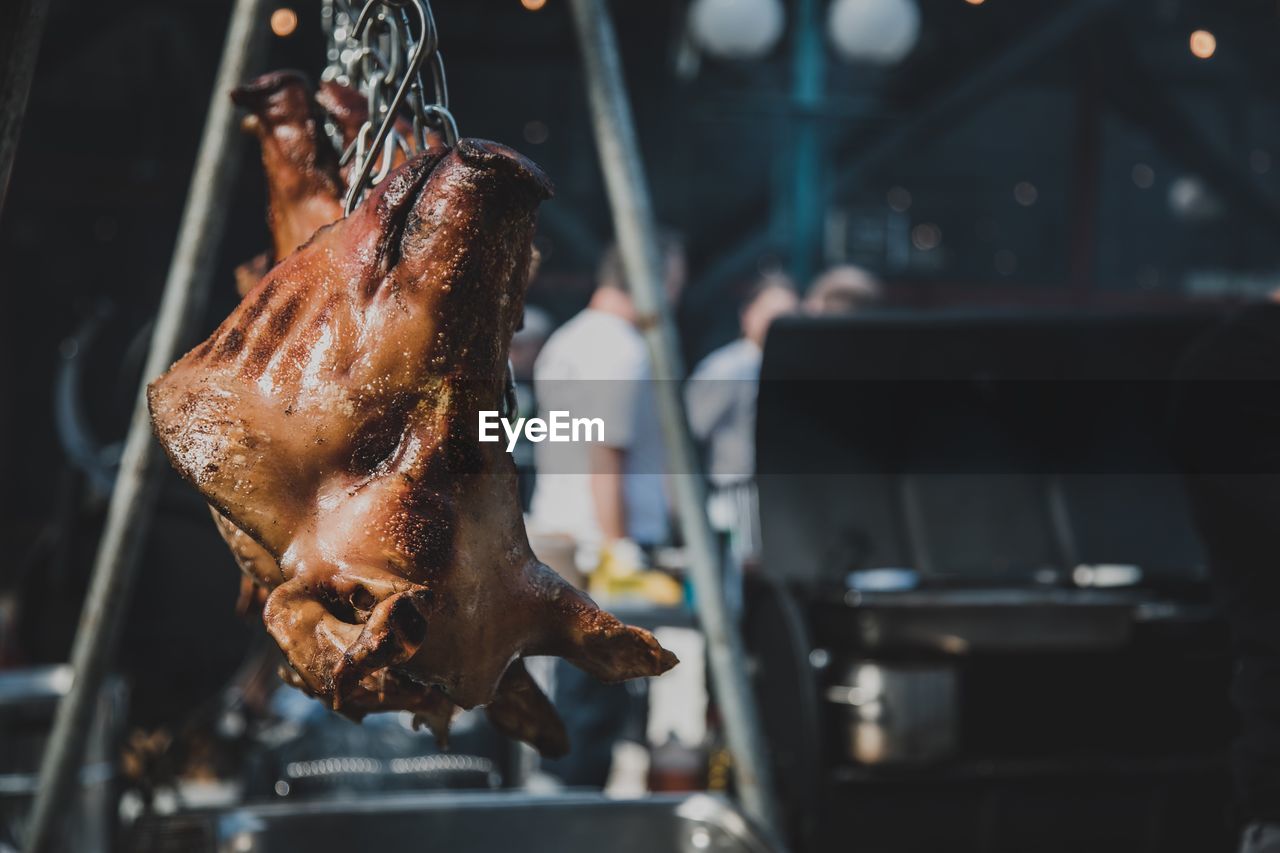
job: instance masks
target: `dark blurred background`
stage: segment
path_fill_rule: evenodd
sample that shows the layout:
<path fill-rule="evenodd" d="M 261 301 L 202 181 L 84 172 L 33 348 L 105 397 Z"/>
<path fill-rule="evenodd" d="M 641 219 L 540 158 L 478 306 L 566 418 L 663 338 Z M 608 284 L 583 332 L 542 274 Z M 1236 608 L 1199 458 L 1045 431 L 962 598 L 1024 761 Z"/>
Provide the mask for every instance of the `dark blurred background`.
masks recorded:
<path fill-rule="evenodd" d="M 659 217 L 686 237 L 693 275 L 680 318 L 690 362 L 734 335 L 733 291 L 756 267 L 781 261 L 806 280 L 820 263 L 853 259 L 888 280 L 890 301 L 911 304 L 1028 304 L 1167 303 L 1268 289 L 1280 260 L 1274 233 L 1280 225 L 1280 115 L 1273 105 L 1280 79 L 1280 13 L 1274 0 L 1177 0 L 1042 2 L 924 0 L 917 44 L 900 62 L 884 67 L 842 61 L 818 14 L 819 83 L 797 96 L 796 14 L 788 14 L 776 44 L 757 60 L 721 60 L 698 48 L 686 25 L 686 3 L 656 1 L 616 8 L 636 114 Z M 60 344 L 103 304 L 113 306 L 112 328 L 137 328 L 152 312 L 163 280 L 225 25 L 225 2 L 123 2 L 110 5 L 54 2 L 0 234 L 0 268 L 15 300 L 3 314 L 6 371 L 3 472 L 6 525 L 18 524 L 17 541 L 51 507 L 57 446 L 49 418 Z M 596 256 L 611 238 L 569 15 L 557 0 L 530 12 L 516 0 L 440 4 L 454 106 L 464 133 L 514 143 L 544 166 L 557 185 L 557 198 L 543 208 L 539 241 L 546 261 L 530 299 L 565 318 L 585 301 Z M 266 245 L 262 187 L 254 147 L 248 139 L 218 279 Z M 324 50 L 317 14 L 302 6 L 296 32 L 274 40 L 268 65 L 319 73 Z M 118 436 L 127 398 L 107 378 L 89 383 L 104 390 L 103 437 Z M 800 175 L 794 147 L 813 127 L 820 153 L 812 176 Z M 225 313 L 234 295 L 229 285 L 215 290 L 204 329 Z M 1217 42 L 1209 60 L 1192 55 L 1188 36 L 1202 28 Z M 790 210 L 805 212 L 794 229 Z"/>
<path fill-rule="evenodd" d="M 760 270 L 781 265 L 803 288 L 823 266 L 851 261 L 881 276 L 888 305 L 914 308 L 1175 309 L 1256 298 L 1280 285 L 1280 2 L 1269 0 L 918 0 L 918 30 L 899 56 L 873 63 L 846 60 L 857 48 L 829 30 L 828 3 L 794 0 L 752 58 L 717 56 L 714 35 L 694 33 L 686 1 L 613 3 L 647 169 L 660 221 L 684 236 L 692 275 L 677 319 L 688 364 L 737 335 L 737 298 Z M 65 661 L 107 494 L 115 444 L 122 439 L 145 348 L 146 332 L 164 281 L 226 24 L 228 2 L 126 0 L 103 5 L 54 0 L 8 197 L 0 222 L 0 277 L 11 300 L 0 314 L 0 482 L 4 482 L 0 527 L 9 546 L 0 593 L 27 604 L 14 624 L 24 663 Z M 557 184 L 557 197 L 541 209 L 538 242 L 544 262 L 528 298 L 561 322 L 584 305 L 594 284 L 594 265 L 613 237 L 586 106 L 573 25 L 562 0 L 439 0 L 435 6 L 456 114 L 463 134 L 505 141 L 537 160 Z M 257 631 L 230 616 L 238 579 L 196 495 L 171 478 L 124 639 L 126 668 L 151 674 L 135 686 L 134 707 L 153 723 L 199 708 L 239 664 Z M 232 269 L 269 245 L 257 145 L 247 136 L 215 285 L 195 342 L 235 304 Z M 272 38 L 268 68 L 295 67 L 317 78 L 325 52 L 315 3 L 295 4 L 297 28 Z M 1207 689 L 1226 693 L 1219 666 Z M 197 666 L 184 642 L 202 648 Z"/>
<path fill-rule="evenodd" d="M 660 218 L 686 236 L 693 273 L 681 319 L 691 360 L 733 336 L 732 294 L 758 265 L 783 261 L 805 277 L 821 261 L 856 260 L 888 279 L 891 300 L 916 304 L 1096 304 L 1100 302 L 1169 302 L 1269 288 L 1280 257 L 1273 235 L 1280 224 L 1277 88 L 1280 84 L 1280 14 L 1273 0 L 1090 0 L 1025 3 L 924 0 L 918 45 L 889 68 L 847 63 L 827 44 L 817 100 L 795 98 L 794 13 L 774 47 L 757 60 L 721 60 L 698 49 L 686 29 L 686 4 L 657 1 L 616 9 L 641 139 Z M 159 295 L 216 64 L 228 5 L 195 0 L 178 4 L 126 0 L 111 5 L 54 3 L 0 233 L 0 268 L 15 299 L 3 316 L 7 374 L 4 474 L 6 525 L 49 511 L 56 446 L 49 418 L 60 343 L 103 304 L 114 306 L 116 328 L 143 323 Z M 544 271 L 530 296 L 562 319 L 584 302 L 596 256 L 611 239 L 570 20 L 558 0 L 531 12 L 515 0 L 486 0 L 439 7 L 455 109 L 464 133 L 511 142 L 539 161 L 557 183 L 557 196 L 540 214 Z M 248 139 L 218 280 L 266 243 L 261 175 Z M 274 40 L 268 65 L 319 73 L 324 51 L 316 10 L 301 6 L 296 33 Z M 795 139 L 813 123 L 823 151 L 815 183 L 797 187 Z M 1211 59 L 1197 59 L 1187 41 L 1195 29 L 1208 29 L 1217 43 Z M 229 286 L 216 289 L 206 329 L 234 298 Z M 105 412 L 104 435 L 118 434 L 125 397 L 111 394 L 120 411 Z M 804 204 L 804 233 L 796 234 L 791 209 Z"/>

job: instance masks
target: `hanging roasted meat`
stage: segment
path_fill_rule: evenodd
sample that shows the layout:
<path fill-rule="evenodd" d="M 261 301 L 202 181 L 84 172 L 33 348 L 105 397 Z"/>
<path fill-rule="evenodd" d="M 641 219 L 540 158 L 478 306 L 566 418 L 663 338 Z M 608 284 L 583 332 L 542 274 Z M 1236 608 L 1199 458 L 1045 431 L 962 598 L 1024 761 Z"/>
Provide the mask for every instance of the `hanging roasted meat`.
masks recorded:
<path fill-rule="evenodd" d="M 344 148 L 355 138 L 367 114 L 366 101 L 351 89 L 332 82 L 322 84 L 321 93 L 328 92 L 327 98 L 314 100 L 307 79 L 300 73 L 287 71 L 267 73 L 232 93 L 233 101 L 249 110 L 242 127 L 259 138 L 268 190 L 268 220 L 275 250 L 264 253 L 236 269 L 237 289 L 243 297 L 259 283 L 277 257 L 289 254 L 321 228 L 341 217 L 339 159 L 320 130 L 320 108 L 341 130 Z M 344 713 L 357 719 L 369 712 L 395 710 L 415 713 L 415 722 L 428 725 L 443 746 L 447 746 L 449 724 L 457 707 L 438 689 L 425 690 L 405 685 L 384 670 L 371 678 L 345 706 Z M 271 590 L 284 581 L 275 559 L 258 543 L 211 506 L 212 518 L 244 575 L 236 608 L 239 613 L 261 612 Z M 558 754 L 567 749 L 562 723 L 548 704 L 530 706 L 518 728 L 509 724 L 512 712 L 498 713 L 512 703 L 495 700 L 486 711 L 502 731 L 538 745 L 546 754 Z M 504 677 L 499 696 L 515 691 L 527 676 L 521 665 Z M 307 684 L 285 672 L 287 681 L 305 691 Z"/>
<path fill-rule="evenodd" d="M 367 100 L 346 86 L 330 81 L 321 84 L 313 102 L 307 79 L 297 72 L 272 72 L 233 92 L 233 99 L 250 110 L 243 127 L 261 140 L 269 203 L 268 217 L 276 252 L 291 252 L 317 229 L 339 218 L 342 210 L 338 197 L 339 175 L 344 185 L 351 162 L 339 172 L 337 158 L 320 128 L 320 112 L 338 127 L 344 151 L 353 141 L 367 118 Z M 484 710 L 497 730 L 533 744 L 546 756 L 560 755 L 569 748 L 561 720 L 526 671 L 518 659 L 503 677 L 493 701 Z M 449 725 L 457 708 L 438 687 L 422 689 L 385 669 L 365 679 L 341 710 L 354 720 L 374 711 L 409 711 L 435 733 L 442 747 L 447 746 Z M 261 611 L 271 590 L 284 580 L 275 559 L 256 541 L 211 507 L 215 522 L 244 575 L 237 612 Z M 237 269 L 237 286 L 243 297 L 272 266 L 272 253 L 265 253 Z M 401 118 L 396 128 L 414 150 L 410 126 Z M 286 681 L 303 690 L 310 689 L 295 673 L 283 672 Z M 428 137 L 429 146 L 443 156 L 443 140 L 432 132 Z M 404 163 L 404 150 L 394 149 L 392 165 Z"/>
<path fill-rule="evenodd" d="M 676 662 L 646 631 L 622 625 L 536 560 L 529 549 L 517 501 L 514 468 L 500 443 L 478 443 L 477 411 L 499 408 L 509 338 L 521 313 L 535 209 L 550 187 L 535 165 L 497 144 L 465 139 L 452 150 L 434 149 L 400 167 L 349 217 L 323 230 L 273 269 L 215 333 L 149 388 L 155 430 L 173 463 L 235 528 L 262 548 L 269 560 L 253 571 L 270 593 L 263 616 L 301 685 L 350 715 L 402 706 L 438 723 L 457 705 L 486 705 L 498 725 L 550 753 L 563 750 L 564 736 L 553 711 L 517 658 L 527 654 L 559 654 L 604 681 L 659 674 Z"/>

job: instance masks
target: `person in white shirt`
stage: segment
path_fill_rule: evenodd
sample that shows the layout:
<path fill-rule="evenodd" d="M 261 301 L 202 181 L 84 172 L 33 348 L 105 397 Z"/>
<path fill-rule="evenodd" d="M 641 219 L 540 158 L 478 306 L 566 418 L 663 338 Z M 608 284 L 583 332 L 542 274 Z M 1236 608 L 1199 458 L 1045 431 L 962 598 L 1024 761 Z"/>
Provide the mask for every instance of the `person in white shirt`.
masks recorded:
<path fill-rule="evenodd" d="M 572 535 L 590 563 L 595 553 L 625 539 L 646 547 L 664 544 L 669 534 L 664 445 L 657 415 L 648 349 L 635 324 L 637 319 L 616 248 L 611 248 L 601 263 L 598 285 L 587 308 L 554 332 L 545 344 L 534 367 L 534 384 L 541 418 L 553 411 L 568 411 L 572 417 L 600 418 L 604 425 L 603 442 L 540 442 L 535 449 L 537 480 L 531 506 L 530 523 L 539 533 Z M 667 297 L 674 305 L 685 280 L 685 261 L 679 243 L 669 237 L 666 241 Z"/>
<path fill-rule="evenodd" d="M 726 487 L 752 479 L 754 472 L 754 442 L 757 392 L 765 337 L 774 319 L 801 311 L 810 316 L 853 314 L 881 299 L 881 285 L 871 273 L 850 264 L 830 267 L 816 278 L 801 303 L 790 278 L 777 270 L 763 274 L 744 299 L 741 311 L 741 337 L 707 355 L 696 367 L 686 387 L 686 409 L 693 435 L 706 446 L 708 476 L 713 486 Z"/>
<path fill-rule="evenodd" d="M 638 570 L 641 547 L 662 545 L 669 538 L 664 446 L 657 416 L 648 349 L 636 325 L 638 316 L 628 290 L 617 247 L 609 249 L 601 264 L 596 288 L 588 307 L 551 335 L 534 365 L 534 388 L 542 418 L 554 411 L 568 411 L 572 417 L 600 418 L 604 425 L 603 442 L 541 442 L 535 445 L 536 477 L 528 524 L 533 537 L 572 537 L 577 546 L 579 569 L 585 572 L 626 561 Z M 575 748 L 566 758 L 542 763 L 543 770 L 570 786 L 603 788 L 612 768 L 615 745 L 625 740 L 643 740 L 648 700 L 620 684 L 602 685 L 564 661 L 556 661 L 552 694 Z M 671 305 L 677 300 L 686 276 L 683 250 L 675 238 L 665 238 L 666 292 Z"/>
<path fill-rule="evenodd" d="M 754 442 L 757 392 L 765 337 L 770 326 L 777 318 L 796 313 L 799 301 L 790 278 L 774 271 L 763 276 L 747 295 L 740 314 L 742 336 L 707 355 L 696 367 L 686 386 L 686 408 L 693 435 L 706 446 L 707 471 L 713 485 L 726 486 L 751 479 L 754 472 Z"/>
<path fill-rule="evenodd" d="M 740 313 L 742 336 L 712 352 L 698 364 L 685 387 L 686 410 L 692 433 L 704 448 L 708 476 L 712 486 L 707 511 L 714 527 L 728 534 L 728 567 L 733 578 L 759 550 L 758 513 L 754 486 L 756 409 L 763 348 L 768 329 L 777 318 L 797 312 L 800 303 L 791 280 L 779 272 L 766 273 L 747 294 Z M 732 606 L 738 602 L 737 582 L 729 582 L 726 591 Z"/>

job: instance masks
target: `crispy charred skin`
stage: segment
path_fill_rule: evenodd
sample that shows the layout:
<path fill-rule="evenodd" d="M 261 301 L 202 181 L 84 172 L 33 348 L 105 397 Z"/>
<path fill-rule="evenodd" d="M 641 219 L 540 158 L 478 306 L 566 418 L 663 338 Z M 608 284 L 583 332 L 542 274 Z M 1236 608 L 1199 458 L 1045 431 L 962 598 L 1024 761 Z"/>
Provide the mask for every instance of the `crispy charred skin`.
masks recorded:
<path fill-rule="evenodd" d="M 540 170 L 515 152 L 493 143 L 465 139 L 447 153 L 428 151 L 398 169 L 349 217 L 326 229 L 271 271 L 212 336 L 151 385 L 148 396 L 156 433 L 174 465 L 223 516 L 264 548 L 281 573 L 264 609 L 264 620 L 305 688 L 358 716 L 387 680 L 440 691 L 463 708 L 487 704 L 496 723 L 554 753 L 564 737 L 549 703 L 515 661 L 524 654 L 559 654 L 604 681 L 660 674 L 677 661 L 644 630 L 623 625 L 538 562 L 530 550 L 519 510 L 513 462 L 500 444 L 478 442 L 477 411 L 499 409 L 508 343 L 522 310 L 536 206 L 551 190 Z"/>

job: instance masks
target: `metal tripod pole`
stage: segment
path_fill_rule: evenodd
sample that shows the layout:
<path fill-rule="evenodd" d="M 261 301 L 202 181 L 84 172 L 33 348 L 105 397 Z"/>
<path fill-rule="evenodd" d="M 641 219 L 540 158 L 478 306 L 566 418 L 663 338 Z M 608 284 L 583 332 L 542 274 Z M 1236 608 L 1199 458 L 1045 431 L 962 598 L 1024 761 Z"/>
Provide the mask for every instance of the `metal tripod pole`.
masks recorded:
<path fill-rule="evenodd" d="M 11 30 L 6 38 L 0 38 L 0 49 L 4 52 L 0 62 L 0 156 L 0 210 L 3 209 L 34 73 L 40 42 L 48 12 L 49 0 L 19 0 L 15 7 L 6 14 Z"/>
<path fill-rule="evenodd" d="M 145 385 L 168 368 L 178 355 L 196 310 L 203 306 L 221 239 L 240 149 L 236 113 L 228 94 L 256 65 L 265 40 L 266 23 L 262 14 L 263 0 L 235 0 L 181 223 L 124 449 L 72 651 L 73 686 L 59 704 L 40 770 L 40 781 L 26 842 L 26 853 L 48 853 L 55 849 L 58 818 L 65 815 L 79 777 L 86 738 L 101 685 L 111 662 L 157 495 L 160 455 L 154 442 L 145 397 Z"/>
<path fill-rule="evenodd" d="M 570 0 L 583 59 L 588 99 L 605 183 L 624 269 L 651 358 L 659 412 L 679 516 L 688 549 L 697 613 L 706 636 L 712 682 L 732 755 L 736 786 L 745 811 L 778 842 L 784 838 L 775 811 L 770 768 L 747 674 L 742 641 L 726 607 L 717 545 L 706 514 L 706 495 L 677 384 L 683 374 L 670 310 L 664 294 L 665 265 L 659 249 L 654 218 L 622 70 L 615 32 L 605 0 Z"/>

